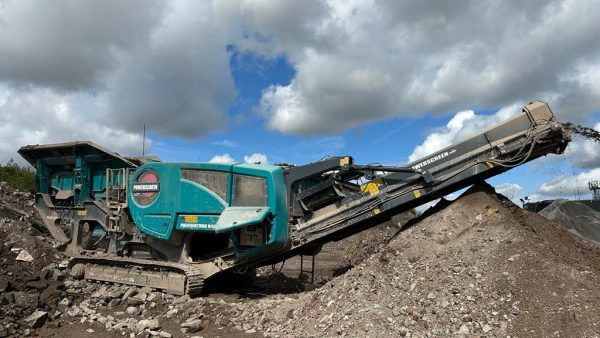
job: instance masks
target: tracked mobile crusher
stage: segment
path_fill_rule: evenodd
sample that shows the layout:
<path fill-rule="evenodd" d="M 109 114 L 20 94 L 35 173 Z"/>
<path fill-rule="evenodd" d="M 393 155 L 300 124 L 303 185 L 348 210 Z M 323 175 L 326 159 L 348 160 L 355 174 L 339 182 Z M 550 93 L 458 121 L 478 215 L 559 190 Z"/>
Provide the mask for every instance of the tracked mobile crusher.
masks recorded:
<path fill-rule="evenodd" d="M 395 215 L 550 153 L 561 154 L 570 140 L 569 132 L 557 121 L 547 104 L 533 101 L 514 117 L 476 135 L 404 166 L 392 167 L 355 164 L 351 156 L 338 156 L 301 166 L 279 165 L 188 163 L 165 163 L 139 158 L 126 158 L 90 142 L 23 146 L 18 152 L 36 168 L 36 207 L 53 237 L 65 245 L 71 259 L 71 267 L 87 279 L 154 287 L 176 294 L 193 294 L 200 291 L 206 279 L 225 273 L 243 274 L 256 267 L 275 263 L 296 255 L 317 253 L 324 243 L 342 239 L 385 221 Z"/>

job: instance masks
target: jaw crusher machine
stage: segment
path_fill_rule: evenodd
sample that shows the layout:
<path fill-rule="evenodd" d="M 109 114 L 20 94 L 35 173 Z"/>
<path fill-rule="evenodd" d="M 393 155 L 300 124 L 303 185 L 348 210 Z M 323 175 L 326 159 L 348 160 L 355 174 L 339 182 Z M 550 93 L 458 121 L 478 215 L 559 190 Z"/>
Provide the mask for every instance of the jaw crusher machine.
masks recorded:
<path fill-rule="evenodd" d="M 36 186 L 35 205 L 49 231 L 71 257 L 71 271 L 87 279 L 152 287 L 176 294 L 195 294 L 201 291 L 205 280 L 226 273 L 244 274 L 257 267 L 276 263 L 296 255 L 317 253 L 324 243 L 345 238 L 389 219 L 393 216 L 550 153 L 561 154 L 570 140 L 569 131 L 558 122 L 548 105 L 542 102 L 532 102 L 514 117 L 476 135 L 404 166 L 359 165 L 349 156 L 339 156 L 300 166 L 285 165 L 186 163 L 165 163 L 149 158 L 128 158 L 89 142 L 23 146 L 18 152 L 36 169 Z"/>

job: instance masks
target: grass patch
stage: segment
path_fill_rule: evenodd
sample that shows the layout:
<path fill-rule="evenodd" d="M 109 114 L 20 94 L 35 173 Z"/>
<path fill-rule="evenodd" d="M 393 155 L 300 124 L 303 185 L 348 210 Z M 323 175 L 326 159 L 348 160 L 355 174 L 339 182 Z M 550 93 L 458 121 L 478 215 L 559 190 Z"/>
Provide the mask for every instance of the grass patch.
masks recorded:
<path fill-rule="evenodd" d="M 18 164 L 11 158 L 6 164 L 0 164 L 0 180 L 8 183 L 12 187 L 19 190 L 24 191 L 34 192 L 35 188 L 35 171 L 31 168 L 21 166 Z"/>

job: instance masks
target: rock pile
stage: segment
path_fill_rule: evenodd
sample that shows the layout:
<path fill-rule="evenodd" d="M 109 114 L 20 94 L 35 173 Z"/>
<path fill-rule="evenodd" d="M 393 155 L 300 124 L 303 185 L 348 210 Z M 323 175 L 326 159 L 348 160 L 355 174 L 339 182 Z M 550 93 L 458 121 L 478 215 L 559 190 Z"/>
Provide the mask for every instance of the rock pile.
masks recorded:
<path fill-rule="evenodd" d="M 600 250 L 577 239 L 560 227 L 538 215 L 524 211 L 486 185 L 473 188 L 451 204 L 430 211 L 406 230 L 398 234 L 383 251 L 373 256 L 345 274 L 319 289 L 292 297 L 283 295 L 233 301 L 222 308 L 222 323 L 247 331 L 261 331 L 270 336 L 362 336 L 366 337 L 397 336 L 447 336 L 455 334 L 469 336 L 596 336 L 600 334 L 600 288 Z"/>
<path fill-rule="evenodd" d="M 157 314 L 164 310 L 164 304 L 170 303 L 176 297 L 146 288 L 138 288 L 133 286 L 117 285 L 107 285 L 82 281 L 75 281 L 69 280 L 65 284 L 69 291 L 69 296 L 62 299 L 59 305 L 60 310 L 71 320 L 100 330 L 122 332 L 131 332 L 136 336 L 151 337 L 149 336 L 171 337 L 172 333 L 162 330 L 163 325 L 159 321 Z"/>
<path fill-rule="evenodd" d="M 53 241 L 44 234 L 43 227 L 33 207 L 32 195 L 27 192 L 21 192 L 13 189 L 4 182 L 0 182 L 0 272 L 0 329 L 0 337 L 31 334 L 45 324 L 49 320 L 55 319 L 58 314 L 52 311 L 63 290 L 64 273 L 60 268 L 59 263 L 64 257 L 53 248 Z"/>
<path fill-rule="evenodd" d="M 391 220 L 355 235 L 343 241 L 344 242 L 345 250 L 342 260 L 351 266 L 355 266 L 374 254 L 384 249 L 392 238 L 400 231 L 401 227 L 411 220 L 417 215 L 414 212 L 410 211 L 394 216 Z"/>
<path fill-rule="evenodd" d="M 233 337 L 248 336 L 243 332 L 215 325 L 216 320 L 222 313 L 222 302 L 219 298 L 199 297 L 191 300 L 188 296 L 178 297 L 145 287 L 97 283 L 78 280 L 66 280 L 65 285 L 67 292 L 65 297 L 60 300 L 57 310 L 61 312 L 58 323 L 63 327 L 51 326 L 47 325 L 43 334 L 56 334 L 57 330 L 73 335 L 82 334 L 86 336 L 94 334 L 100 334 L 104 337 L 118 337 L 127 336 L 133 338 L 166 337 L 196 337 L 200 336 L 223 337 Z M 257 333 L 255 337 L 263 336 Z"/>
<path fill-rule="evenodd" d="M 600 212 L 596 211 L 585 204 L 576 201 L 562 200 L 556 200 L 539 212 L 539 214 L 563 226 L 571 232 L 580 237 L 594 244 L 600 245 Z"/>
<path fill-rule="evenodd" d="M 251 287 L 253 292 L 270 294 L 277 293 L 295 293 L 315 289 L 331 281 L 334 277 L 342 274 L 374 254 L 384 249 L 391 238 L 395 236 L 405 224 L 416 216 L 415 212 L 410 211 L 395 216 L 391 219 L 362 232 L 338 241 L 326 243 L 315 258 L 314 279 L 310 275 L 310 256 L 305 257 L 304 273 L 300 274 L 301 261 L 299 257 L 294 257 L 278 264 L 257 269 L 257 277 Z"/>

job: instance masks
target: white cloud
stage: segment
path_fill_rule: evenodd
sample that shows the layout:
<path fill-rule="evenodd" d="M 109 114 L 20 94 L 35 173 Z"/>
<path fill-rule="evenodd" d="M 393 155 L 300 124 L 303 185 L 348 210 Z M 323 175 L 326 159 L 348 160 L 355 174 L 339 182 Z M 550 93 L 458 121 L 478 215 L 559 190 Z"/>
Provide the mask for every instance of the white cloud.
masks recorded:
<path fill-rule="evenodd" d="M 523 187 L 518 184 L 514 183 L 500 183 L 495 186 L 495 188 L 496 192 L 504 195 L 508 197 L 509 197 L 509 195 L 517 193 L 518 194 L 524 191 Z"/>
<path fill-rule="evenodd" d="M 233 80 L 229 64 L 230 54 L 226 48 L 231 38 L 224 33 L 225 27 L 220 27 L 216 21 L 212 4 L 204 1 L 180 0 L 173 3 L 151 35 L 148 43 L 119 54 L 119 64 L 107 81 L 108 90 L 106 94 L 110 117 L 126 128 L 135 129 L 144 123 L 154 132 L 162 135 L 192 138 L 206 135 L 210 132 L 225 127 L 227 120 L 225 112 L 237 93 Z"/>
<path fill-rule="evenodd" d="M 268 160 L 266 155 L 258 153 L 252 153 L 254 154 L 244 156 L 244 162 L 247 163 L 252 163 L 252 164 L 256 163 L 267 164 Z M 235 163 L 237 162 L 229 153 L 225 153 L 221 155 L 216 155 L 212 157 L 209 161 L 209 163 Z"/>
<path fill-rule="evenodd" d="M 543 200 L 547 200 L 548 198 L 547 196 L 543 196 L 537 193 L 536 193 L 523 197 L 527 197 L 526 203 L 538 202 Z M 522 206 L 523 206 L 523 204 L 522 202 L 517 205 Z"/>
<path fill-rule="evenodd" d="M 519 103 L 498 110 L 495 114 L 489 115 L 478 115 L 471 111 L 462 111 L 455 114 L 446 125 L 429 134 L 426 138 L 423 143 L 415 147 L 413 151 L 409 156 L 410 163 L 444 148 L 473 136 L 521 111 Z"/>
<path fill-rule="evenodd" d="M 250 50 L 268 56 L 279 53 L 287 56 L 297 73 L 290 84 L 274 84 L 264 91 L 258 108 L 272 130 L 295 134 L 320 134 L 338 131 L 366 122 L 394 116 L 414 116 L 425 112 L 444 113 L 472 108 L 493 108 L 536 99 L 546 99 L 564 121 L 585 122 L 588 115 L 600 109 L 600 94 L 596 73 L 600 73 L 600 46 L 597 42 L 597 22 L 600 15 L 600 7 L 597 1 L 541 0 L 518 3 L 502 1 L 461 1 L 450 4 L 415 1 L 344 1 L 330 0 L 321 7 L 318 15 L 309 10 L 300 11 L 290 20 L 289 13 L 295 7 L 293 2 L 279 1 L 278 11 L 265 11 L 262 2 L 244 1 L 238 17 L 243 25 L 258 27 L 259 35 L 247 34 L 239 44 Z M 317 6 L 309 1 L 308 9 Z"/>
<path fill-rule="evenodd" d="M 231 157 L 229 153 L 227 153 L 220 155 L 216 155 L 212 157 L 209 161 L 209 163 L 235 163 L 236 161 Z"/>
<path fill-rule="evenodd" d="M 587 139 L 576 134 L 573 134 L 573 139 L 565 151 L 565 158 L 575 167 L 587 169 L 592 168 L 600 167 L 600 143 Z M 593 129 L 600 131 L 600 123 L 596 123 Z"/>
<path fill-rule="evenodd" d="M 244 162 L 253 164 L 256 163 L 264 164 L 268 164 L 268 160 L 266 155 L 259 153 L 252 153 L 254 154 L 244 156 Z"/>
<path fill-rule="evenodd" d="M 3 25 L 0 34 L 0 80 L 19 85 L 39 85 L 66 90 L 77 90 L 104 87 L 104 76 L 115 67 L 117 54 L 147 43 L 151 33 L 160 23 L 166 9 L 163 3 L 158 2 L 148 3 L 142 0 L 134 0 L 124 3 L 118 0 L 94 1 L 70 1 L 54 3 L 46 2 L 41 3 L 33 0 L 7 0 L 0 4 L 0 21 Z"/>
<path fill-rule="evenodd" d="M 516 183 L 501 183 L 495 186 L 496 192 L 505 196 L 509 199 L 514 203 L 521 206 L 520 199 L 524 197 L 525 189 L 520 185 Z"/>
<path fill-rule="evenodd" d="M 549 182 L 541 185 L 538 191 L 538 194 L 543 196 L 555 198 L 556 197 L 574 197 L 589 198 L 590 191 L 588 185 L 588 181 L 600 180 L 600 168 L 594 169 L 577 174 L 571 175 L 560 175 Z"/>
<path fill-rule="evenodd" d="M 125 155 L 141 155 L 142 149 L 142 131 L 133 132 L 118 128 L 108 127 L 94 117 L 102 115 L 95 111 L 95 106 L 90 104 L 88 96 L 83 94 L 69 94 L 65 95 L 57 94 L 48 89 L 35 89 L 24 91 L 16 91 L 0 85 L 0 140 L 0 162 L 5 162 L 12 157 L 20 163 L 24 164 L 24 160 L 15 153 L 19 147 L 32 144 L 54 143 L 79 140 L 90 140 Z M 150 151 L 152 140 L 146 139 L 146 150 Z M 83 111 L 87 112 L 90 116 L 81 115 Z"/>
<path fill-rule="evenodd" d="M 150 133 L 188 138 L 203 136 L 209 132 L 224 127 L 227 122 L 225 111 L 236 94 L 230 68 L 227 47 L 235 38 L 226 34 L 227 27 L 218 26 L 211 3 L 180 0 L 150 4 L 136 0 L 124 4 L 116 0 L 63 2 L 42 4 L 29 0 L 4 0 L 0 5 L 0 99 L 0 161 L 11 156 L 17 158 L 16 149 L 25 144 L 91 139 L 111 149 L 134 154 L 141 152 L 140 134 L 144 123 Z"/>

